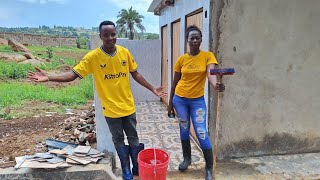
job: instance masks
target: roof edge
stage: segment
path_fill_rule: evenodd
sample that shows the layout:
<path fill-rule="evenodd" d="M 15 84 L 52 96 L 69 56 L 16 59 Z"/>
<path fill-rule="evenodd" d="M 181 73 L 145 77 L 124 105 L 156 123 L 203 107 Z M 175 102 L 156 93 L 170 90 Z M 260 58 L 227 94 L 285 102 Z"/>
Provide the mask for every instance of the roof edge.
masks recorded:
<path fill-rule="evenodd" d="M 155 15 L 160 15 L 162 9 L 166 8 L 168 6 L 174 6 L 174 0 L 153 0 L 149 7 L 148 12 L 154 12 Z"/>

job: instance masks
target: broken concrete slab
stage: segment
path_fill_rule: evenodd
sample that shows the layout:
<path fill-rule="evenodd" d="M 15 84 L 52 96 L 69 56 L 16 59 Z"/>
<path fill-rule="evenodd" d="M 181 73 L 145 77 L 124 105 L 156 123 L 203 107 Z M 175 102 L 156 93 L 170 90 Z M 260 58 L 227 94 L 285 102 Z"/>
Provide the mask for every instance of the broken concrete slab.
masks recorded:
<path fill-rule="evenodd" d="M 74 153 L 84 154 L 88 154 L 91 148 L 90 146 L 82 146 L 81 145 L 77 146 L 74 150 Z"/>
<path fill-rule="evenodd" d="M 52 169 L 59 168 L 59 166 L 64 164 L 64 162 L 56 163 L 57 164 L 48 163 L 40 162 L 32 160 L 27 159 L 27 160 L 23 161 L 25 162 L 19 167 L 21 168 L 25 168 L 42 169 Z M 63 167 L 65 167 L 64 165 Z"/>
<path fill-rule="evenodd" d="M 82 180 L 106 180 L 106 179 L 110 180 L 114 180 L 118 179 L 112 172 L 111 164 L 110 162 L 106 164 L 89 164 L 85 166 L 76 166 L 70 167 L 66 169 L 52 169 L 48 170 L 44 169 L 34 169 L 24 168 L 16 170 L 13 168 L 0 169 L 0 179 L 3 180 L 21 179 L 28 180 L 47 180 L 49 179 L 54 180 L 58 180 L 62 179 L 67 180 L 75 180 L 73 179 Z"/>
<path fill-rule="evenodd" d="M 66 142 L 59 141 L 54 139 L 46 139 L 46 143 L 48 147 L 49 150 L 58 149 L 62 149 L 66 147 L 66 146 L 70 146 L 75 148 L 75 147 L 79 146 L 77 144 Z"/>
<path fill-rule="evenodd" d="M 0 52 L 0 58 L 10 62 L 20 62 L 26 60 L 28 59 L 24 56 L 20 54 L 14 53 L 10 53 Z"/>
<path fill-rule="evenodd" d="M 8 43 L 9 47 L 10 45 L 14 51 L 19 52 L 30 52 L 28 48 L 27 48 L 22 44 L 16 40 L 12 38 L 9 38 Z"/>
<path fill-rule="evenodd" d="M 0 39 L 0 45 L 3 45 L 8 46 L 8 40 L 1 38 Z"/>
<path fill-rule="evenodd" d="M 54 149 L 54 150 L 49 151 L 49 153 L 54 154 L 60 155 L 64 155 L 68 153 L 67 152 L 63 150 L 58 149 Z"/>

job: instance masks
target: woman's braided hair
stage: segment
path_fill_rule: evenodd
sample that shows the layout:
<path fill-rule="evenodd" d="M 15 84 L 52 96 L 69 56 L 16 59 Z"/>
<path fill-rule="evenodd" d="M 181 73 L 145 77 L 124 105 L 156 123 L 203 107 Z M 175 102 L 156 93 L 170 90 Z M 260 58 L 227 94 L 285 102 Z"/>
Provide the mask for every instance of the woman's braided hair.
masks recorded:
<path fill-rule="evenodd" d="M 202 33 L 200 29 L 195 25 L 190 25 L 192 26 L 188 26 L 186 32 L 186 39 L 188 39 L 189 33 L 192 31 L 198 31 L 199 32 L 201 37 L 202 37 Z"/>

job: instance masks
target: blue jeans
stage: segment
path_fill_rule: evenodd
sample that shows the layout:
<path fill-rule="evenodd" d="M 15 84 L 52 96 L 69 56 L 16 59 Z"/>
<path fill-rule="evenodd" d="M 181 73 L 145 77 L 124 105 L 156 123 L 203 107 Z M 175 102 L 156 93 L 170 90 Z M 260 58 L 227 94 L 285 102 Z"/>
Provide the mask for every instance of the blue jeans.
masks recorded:
<path fill-rule="evenodd" d="M 211 149 L 212 147 L 208 134 L 207 126 L 206 113 L 206 106 L 205 101 L 203 95 L 202 97 L 189 99 L 189 98 L 180 97 L 175 94 L 173 97 L 173 107 L 175 108 L 179 122 L 180 130 L 180 136 L 181 140 L 189 140 L 190 138 L 189 134 L 190 130 L 190 117 L 197 137 L 200 143 L 201 148 L 204 149 Z"/>

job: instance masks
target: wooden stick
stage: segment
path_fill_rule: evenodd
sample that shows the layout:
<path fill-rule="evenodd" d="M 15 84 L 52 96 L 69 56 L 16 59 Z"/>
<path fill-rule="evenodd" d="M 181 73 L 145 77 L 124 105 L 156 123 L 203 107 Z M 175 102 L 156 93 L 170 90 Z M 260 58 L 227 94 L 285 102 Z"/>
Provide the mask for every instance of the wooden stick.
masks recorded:
<path fill-rule="evenodd" d="M 216 163 L 217 155 L 218 139 L 219 134 L 220 120 L 220 100 L 221 92 L 218 92 L 217 102 L 217 106 L 216 121 L 216 125 L 215 129 L 216 128 L 214 140 L 213 158 L 213 172 L 212 179 L 215 180 L 216 174 Z M 217 74 L 218 83 L 222 83 L 222 77 L 218 75 Z"/>

